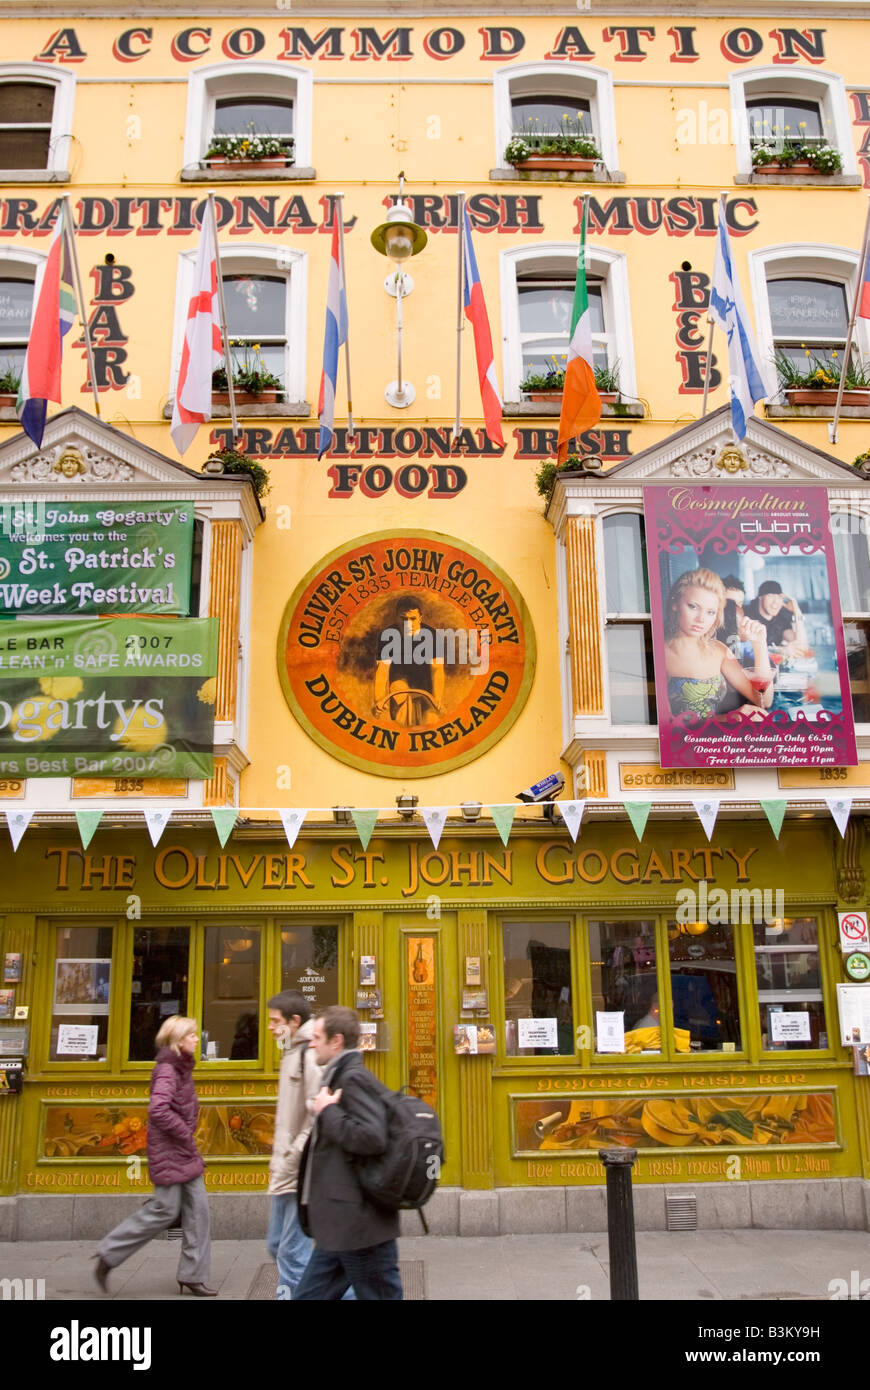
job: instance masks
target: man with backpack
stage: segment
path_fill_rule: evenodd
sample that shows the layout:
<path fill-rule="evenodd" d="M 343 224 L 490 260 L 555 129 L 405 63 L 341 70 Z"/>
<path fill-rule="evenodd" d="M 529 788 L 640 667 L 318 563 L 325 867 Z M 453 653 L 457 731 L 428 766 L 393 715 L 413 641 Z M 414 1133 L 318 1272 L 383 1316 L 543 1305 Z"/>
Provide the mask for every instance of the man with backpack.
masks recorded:
<path fill-rule="evenodd" d="M 300 1224 L 314 1240 L 313 1254 L 293 1297 L 298 1300 L 339 1300 L 351 1284 L 358 1300 L 401 1301 L 403 1294 L 398 1265 L 399 1212 L 374 1203 L 364 1190 L 358 1173 L 365 1160 L 387 1152 L 390 1131 L 387 1099 L 391 1093 L 367 1070 L 358 1047 L 360 1032 L 358 1015 L 350 1008 L 331 1006 L 314 1018 L 311 1047 L 318 1065 L 323 1068 L 322 1087 L 310 1105 L 316 1119 L 302 1158 L 299 1179 Z"/>

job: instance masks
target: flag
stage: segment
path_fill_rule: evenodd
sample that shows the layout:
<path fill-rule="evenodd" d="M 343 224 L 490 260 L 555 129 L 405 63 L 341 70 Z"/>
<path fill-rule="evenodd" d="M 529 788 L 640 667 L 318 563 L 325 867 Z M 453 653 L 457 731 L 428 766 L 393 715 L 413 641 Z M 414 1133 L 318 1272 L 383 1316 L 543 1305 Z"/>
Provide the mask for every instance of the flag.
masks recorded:
<path fill-rule="evenodd" d="M 73 324 L 76 306 L 71 255 L 65 229 L 65 205 L 62 204 L 50 246 L 38 297 L 34 305 L 29 339 L 18 392 L 17 409 L 22 427 L 37 447 L 41 447 L 46 418 L 48 400 L 61 403 L 61 368 L 62 340 Z"/>
<path fill-rule="evenodd" d="M 466 207 L 464 213 L 464 312 L 473 329 L 474 341 L 486 436 L 495 445 L 504 446 L 501 424 L 502 402 L 496 378 L 491 334 L 489 322 L 475 255 L 471 239 L 471 228 Z"/>
<path fill-rule="evenodd" d="M 759 350 L 753 336 L 738 279 L 734 270 L 724 208 L 721 204 L 710 303 L 710 311 L 713 322 L 721 327 L 727 335 L 731 394 L 732 425 L 737 438 L 741 440 L 745 437 L 748 417 L 753 414 L 754 402 L 774 394 L 777 388 L 771 369 L 762 366 Z"/>
<path fill-rule="evenodd" d="M 194 285 L 186 316 L 185 335 L 172 415 L 171 434 L 179 453 L 183 454 L 194 440 L 200 424 L 211 420 L 212 376 L 222 357 L 222 348 L 217 277 L 218 273 L 217 247 L 210 212 L 205 210 L 194 274 Z"/>
<path fill-rule="evenodd" d="M 870 246 L 865 241 L 864 254 L 864 263 L 862 283 L 859 288 L 858 317 L 870 319 Z"/>
<path fill-rule="evenodd" d="M 318 408 L 320 430 L 318 449 L 318 460 L 328 450 L 334 436 L 335 404 L 339 347 L 347 343 L 348 331 L 346 293 L 340 251 L 340 213 L 336 213 L 334 224 L 328 282 L 322 372 Z"/>
<path fill-rule="evenodd" d="M 586 202 L 584 198 L 581 225 L 581 242 L 578 258 L 567 360 L 558 435 L 557 462 L 562 463 L 566 459 L 570 441 L 586 429 L 597 423 L 601 417 L 601 402 L 594 378 L 591 314 L 589 309 L 586 282 Z"/>

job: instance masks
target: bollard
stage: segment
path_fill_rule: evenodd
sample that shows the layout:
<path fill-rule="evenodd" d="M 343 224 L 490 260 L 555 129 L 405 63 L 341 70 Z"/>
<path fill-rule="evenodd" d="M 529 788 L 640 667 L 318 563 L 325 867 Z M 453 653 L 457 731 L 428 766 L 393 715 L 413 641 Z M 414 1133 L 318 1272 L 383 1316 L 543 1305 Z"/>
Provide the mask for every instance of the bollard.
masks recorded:
<path fill-rule="evenodd" d="M 599 1158 L 605 1167 L 607 1190 L 608 1241 L 609 1249 L 611 1301 L 635 1301 L 639 1298 L 634 1218 L 632 1192 L 632 1167 L 637 1158 L 637 1150 L 629 1148 L 599 1149 Z"/>

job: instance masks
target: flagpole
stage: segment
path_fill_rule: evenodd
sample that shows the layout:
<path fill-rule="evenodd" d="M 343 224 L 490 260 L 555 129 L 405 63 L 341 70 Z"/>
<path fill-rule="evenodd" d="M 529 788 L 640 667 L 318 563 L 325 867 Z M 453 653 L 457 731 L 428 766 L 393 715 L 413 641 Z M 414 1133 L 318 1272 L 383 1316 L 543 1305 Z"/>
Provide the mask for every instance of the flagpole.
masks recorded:
<path fill-rule="evenodd" d="M 464 301 L 465 221 L 465 206 L 466 192 L 460 191 L 458 195 L 458 287 L 457 310 L 457 356 L 456 379 L 456 409 L 453 440 L 454 447 L 461 431 L 460 405 L 461 387 L 461 355 Z"/>
<path fill-rule="evenodd" d="M 96 416 L 100 417 L 100 402 L 97 388 L 93 349 L 85 306 L 81 277 L 73 231 L 72 215 L 69 195 L 65 193 L 62 197 L 62 207 L 63 231 L 73 268 L 80 315 L 82 320 L 89 375 Z"/>
<path fill-rule="evenodd" d="M 342 284 L 344 288 L 345 300 L 345 310 L 347 316 L 347 282 L 345 262 L 343 205 L 344 192 L 334 194 L 334 202 L 335 214 L 338 218 L 339 244 L 339 259 Z M 348 438 L 355 438 L 355 428 L 353 416 L 350 358 L 349 350 L 349 314 L 345 343 L 346 376 L 347 384 Z"/>
<path fill-rule="evenodd" d="M 707 322 L 709 326 L 709 333 L 707 346 L 706 365 L 702 410 L 702 418 L 706 415 L 708 406 L 708 398 L 711 374 L 713 369 L 712 348 L 715 323 L 713 319 L 710 305 L 708 304 Z M 726 192 L 721 192 L 719 202 L 719 219 L 723 218 L 726 214 L 727 204 L 727 196 Z M 711 279 L 710 296 L 712 300 L 712 277 Z M 718 221 L 717 223 L 717 237 L 718 235 Z"/>
<path fill-rule="evenodd" d="M 856 287 L 846 340 L 835 408 L 834 418 L 828 427 L 829 442 L 835 445 L 838 441 L 838 426 L 846 377 L 853 339 L 858 307 L 860 302 L 870 239 L 870 199 L 869 201 L 865 223 L 862 252 L 859 264 Z"/>
<path fill-rule="evenodd" d="M 218 236 L 218 231 L 214 190 L 209 190 L 207 197 L 212 226 L 219 308 L 221 323 L 221 332 L 227 381 L 233 440 L 234 447 L 239 440 L 240 433 L 236 411 L 232 370 L 233 363 L 230 352 Z"/>

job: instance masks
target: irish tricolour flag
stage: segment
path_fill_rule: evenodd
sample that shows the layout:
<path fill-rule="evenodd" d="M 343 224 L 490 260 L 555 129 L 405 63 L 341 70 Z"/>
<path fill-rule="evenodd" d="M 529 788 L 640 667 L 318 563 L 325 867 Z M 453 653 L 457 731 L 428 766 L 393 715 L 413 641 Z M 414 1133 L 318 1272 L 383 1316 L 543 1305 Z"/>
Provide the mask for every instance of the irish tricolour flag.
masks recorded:
<path fill-rule="evenodd" d="M 586 249 L 586 202 L 584 198 L 581 225 L 581 241 L 577 267 L 570 336 L 559 426 L 557 459 L 560 464 L 567 458 L 570 441 L 586 429 L 596 424 L 601 419 L 601 403 L 594 379 L 591 315 L 588 302 L 585 267 Z"/>
<path fill-rule="evenodd" d="M 41 447 L 46 418 L 48 400 L 61 403 L 61 347 L 63 338 L 73 324 L 76 306 L 70 250 L 65 230 L 65 205 L 61 204 L 38 296 L 34 306 L 29 340 L 18 393 L 17 408 L 21 425 L 37 447 Z"/>

